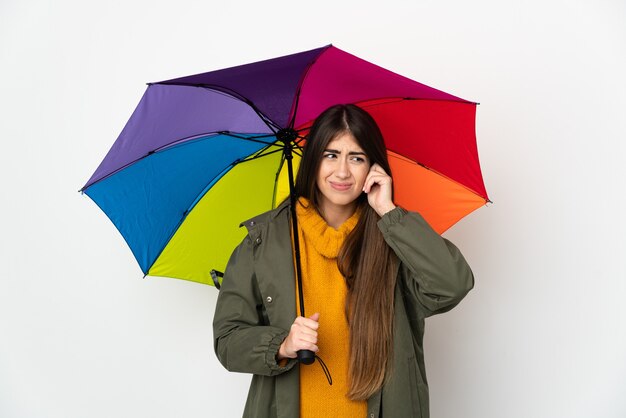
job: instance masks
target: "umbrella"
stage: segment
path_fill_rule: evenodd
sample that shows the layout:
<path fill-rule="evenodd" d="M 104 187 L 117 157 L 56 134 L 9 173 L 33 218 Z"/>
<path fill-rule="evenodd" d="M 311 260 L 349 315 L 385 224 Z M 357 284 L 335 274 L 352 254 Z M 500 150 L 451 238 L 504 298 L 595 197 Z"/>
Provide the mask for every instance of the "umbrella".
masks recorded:
<path fill-rule="evenodd" d="M 108 216 L 125 239 L 145 275 L 170 277 L 212 284 L 224 269 L 231 252 L 246 233 L 238 227 L 241 221 L 272 208 L 289 196 L 304 137 L 313 120 L 326 108 L 337 103 L 353 103 L 367 110 L 379 124 L 387 145 L 393 174 L 396 204 L 419 212 L 440 233 L 488 201 L 479 165 L 475 134 L 476 104 L 409 79 L 329 45 L 324 47 L 240 66 L 149 84 L 135 111 L 108 153 L 82 189 Z"/>

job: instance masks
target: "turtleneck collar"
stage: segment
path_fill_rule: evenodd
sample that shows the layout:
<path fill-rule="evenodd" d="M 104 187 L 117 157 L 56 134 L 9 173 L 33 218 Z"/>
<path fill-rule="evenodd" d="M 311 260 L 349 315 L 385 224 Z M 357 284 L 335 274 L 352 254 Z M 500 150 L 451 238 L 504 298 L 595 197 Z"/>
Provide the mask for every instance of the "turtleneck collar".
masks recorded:
<path fill-rule="evenodd" d="M 336 258 L 346 238 L 356 225 L 359 219 L 359 212 L 358 210 L 337 229 L 335 229 L 326 223 L 322 216 L 318 212 L 310 201 L 300 196 L 296 205 L 296 212 L 299 226 L 306 238 L 306 241 L 312 245 L 318 253 L 327 258 Z"/>

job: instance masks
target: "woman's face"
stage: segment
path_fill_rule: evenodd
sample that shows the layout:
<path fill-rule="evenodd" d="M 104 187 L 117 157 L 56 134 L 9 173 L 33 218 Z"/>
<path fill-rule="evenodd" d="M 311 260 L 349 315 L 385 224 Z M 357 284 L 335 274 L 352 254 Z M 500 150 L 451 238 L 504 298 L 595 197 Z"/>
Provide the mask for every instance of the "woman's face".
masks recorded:
<path fill-rule="evenodd" d="M 323 153 L 316 181 L 320 196 L 320 205 L 323 211 L 327 213 L 332 210 L 344 210 L 350 206 L 354 207 L 356 200 L 362 192 L 363 186 L 370 168 L 370 160 L 351 133 L 342 133 L 330 141 Z"/>

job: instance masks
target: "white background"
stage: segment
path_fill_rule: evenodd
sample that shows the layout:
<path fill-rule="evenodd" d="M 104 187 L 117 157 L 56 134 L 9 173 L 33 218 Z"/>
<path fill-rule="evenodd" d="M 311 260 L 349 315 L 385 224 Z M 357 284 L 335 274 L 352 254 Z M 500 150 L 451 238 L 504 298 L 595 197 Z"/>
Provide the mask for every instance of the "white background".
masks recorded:
<path fill-rule="evenodd" d="M 478 144 L 486 186 L 494 204 L 473 213 L 445 235 L 460 247 L 476 273 L 476 288 L 455 311 L 428 320 L 425 345 L 433 418 L 626 417 L 626 220 L 624 159 L 626 155 L 626 3 L 616 0 L 503 2 L 498 0 L 385 2 L 297 2 L 179 1 L 93 2 L 65 0 L 0 0 L 0 213 L 0 417 L 237 417 L 242 412 L 249 376 L 226 373 L 213 355 L 211 323 L 217 290 L 210 287 L 173 279 L 145 278 L 120 235 L 94 203 L 76 191 L 87 181 L 125 124 L 148 83 L 321 47 L 329 43 L 394 71 L 466 99 L 479 101 L 477 124 Z"/>

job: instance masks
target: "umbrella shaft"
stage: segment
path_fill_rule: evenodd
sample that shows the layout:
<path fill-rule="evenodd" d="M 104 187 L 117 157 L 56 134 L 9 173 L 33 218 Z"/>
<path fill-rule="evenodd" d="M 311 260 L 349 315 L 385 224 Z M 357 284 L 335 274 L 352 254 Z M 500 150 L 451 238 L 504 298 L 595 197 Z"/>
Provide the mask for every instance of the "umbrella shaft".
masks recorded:
<path fill-rule="evenodd" d="M 293 159 L 291 144 L 285 144 L 284 153 L 287 163 L 289 182 L 291 210 L 292 226 L 294 241 L 294 247 L 296 271 L 296 278 L 298 290 L 300 313 L 301 316 L 305 317 L 304 301 L 302 285 L 300 256 L 299 233 L 297 225 L 296 206 L 296 196 L 294 184 L 294 179 L 292 159 Z"/>

